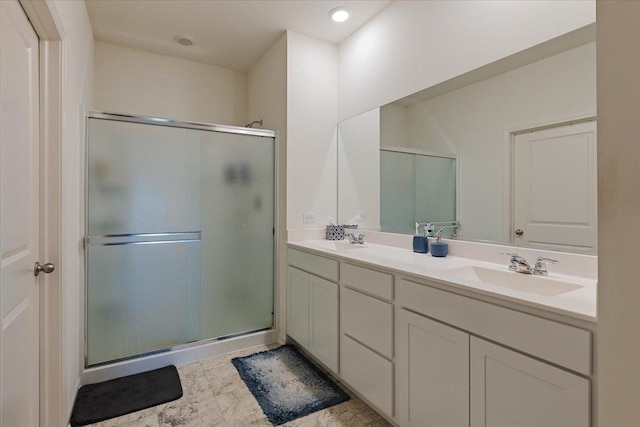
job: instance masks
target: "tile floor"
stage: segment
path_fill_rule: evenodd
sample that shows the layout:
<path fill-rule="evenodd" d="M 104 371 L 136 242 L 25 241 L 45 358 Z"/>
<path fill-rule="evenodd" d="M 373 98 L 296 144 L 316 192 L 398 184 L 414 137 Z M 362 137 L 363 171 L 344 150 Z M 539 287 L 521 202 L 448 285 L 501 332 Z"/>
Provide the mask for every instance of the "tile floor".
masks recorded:
<path fill-rule="evenodd" d="M 209 358 L 177 367 L 181 380 L 184 394 L 181 399 L 141 411 L 91 425 L 95 427 L 214 427 L 271 426 L 255 399 L 239 376 L 231 361 L 233 357 L 244 356 L 279 346 L 275 345 L 261 346 Z M 352 395 L 349 401 L 289 422 L 285 426 L 331 427 L 336 426 L 370 426 L 375 427 L 390 426 L 388 422 L 381 417 L 361 400 Z"/>

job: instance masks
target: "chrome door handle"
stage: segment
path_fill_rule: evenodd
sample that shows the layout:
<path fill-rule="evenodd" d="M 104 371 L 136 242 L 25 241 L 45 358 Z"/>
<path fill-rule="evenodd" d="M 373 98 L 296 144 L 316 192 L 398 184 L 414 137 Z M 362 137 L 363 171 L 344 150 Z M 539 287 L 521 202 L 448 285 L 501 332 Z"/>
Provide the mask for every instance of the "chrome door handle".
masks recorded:
<path fill-rule="evenodd" d="M 515 229 L 515 234 L 519 236 L 522 236 L 524 233 L 525 232 L 521 229 L 517 229 L 516 231 Z"/>
<path fill-rule="evenodd" d="M 37 260 L 34 267 L 34 274 L 36 277 L 42 272 L 48 274 L 54 271 L 56 269 L 55 268 L 54 264 L 50 263 L 45 263 L 47 264 L 41 265 Z"/>

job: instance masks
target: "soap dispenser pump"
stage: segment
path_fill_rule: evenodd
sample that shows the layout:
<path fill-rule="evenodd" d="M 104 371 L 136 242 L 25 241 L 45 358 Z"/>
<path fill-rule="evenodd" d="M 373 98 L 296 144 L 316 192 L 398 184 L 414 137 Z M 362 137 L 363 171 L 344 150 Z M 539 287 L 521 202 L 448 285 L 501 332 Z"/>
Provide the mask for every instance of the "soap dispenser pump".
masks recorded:
<path fill-rule="evenodd" d="M 440 228 L 435 235 L 436 240 L 430 244 L 430 252 L 433 257 L 446 257 L 448 254 L 448 243 L 442 242 L 440 234 L 443 230 L 443 228 Z"/>

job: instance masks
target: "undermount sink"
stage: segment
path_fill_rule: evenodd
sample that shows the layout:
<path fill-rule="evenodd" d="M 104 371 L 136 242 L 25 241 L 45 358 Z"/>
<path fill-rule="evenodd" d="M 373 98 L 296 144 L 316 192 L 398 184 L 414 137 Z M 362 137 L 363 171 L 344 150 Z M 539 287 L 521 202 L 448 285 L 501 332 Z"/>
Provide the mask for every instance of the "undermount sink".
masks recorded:
<path fill-rule="evenodd" d="M 348 242 L 340 241 L 335 241 L 334 244 L 335 245 L 335 249 L 339 251 L 355 249 L 360 249 L 365 248 L 368 246 L 365 244 L 352 244 Z"/>
<path fill-rule="evenodd" d="M 528 293 L 544 296 L 556 296 L 582 288 L 583 286 L 546 277 L 530 275 L 513 272 L 507 270 L 503 271 L 475 266 L 468 266 L 449 270 L 448 269 L 447 273 L 462 280 L 469 280 Z"/>

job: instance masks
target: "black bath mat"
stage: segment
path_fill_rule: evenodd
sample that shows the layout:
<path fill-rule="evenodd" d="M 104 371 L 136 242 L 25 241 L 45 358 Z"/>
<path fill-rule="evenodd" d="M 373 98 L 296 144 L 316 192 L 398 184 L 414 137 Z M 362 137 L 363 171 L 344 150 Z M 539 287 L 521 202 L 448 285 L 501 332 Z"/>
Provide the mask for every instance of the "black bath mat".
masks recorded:
<path fill-rule="evenodd" d="M 159 369 L 115 379 L 99 383 L 82 386 L 78 392 L 70 422 L 73 427 L 86 425 L 113 418 L 178 399 L 182 397 L 183 392 L 179 376 L 175 366 L 171 365 Z"/>
<path fill-rule="evenodd" d="M 294 347 L 290 345 L 285 345 L 275 349 L 258 353 L 245 357 L 240 357 L 232 359 L 233 364 L 239 372 L 240 376 L 256 399 L 271 423 L 277 426 L 312 413 L 349 400 L 349 396 L 321 371 L 311 363 Z"/>

